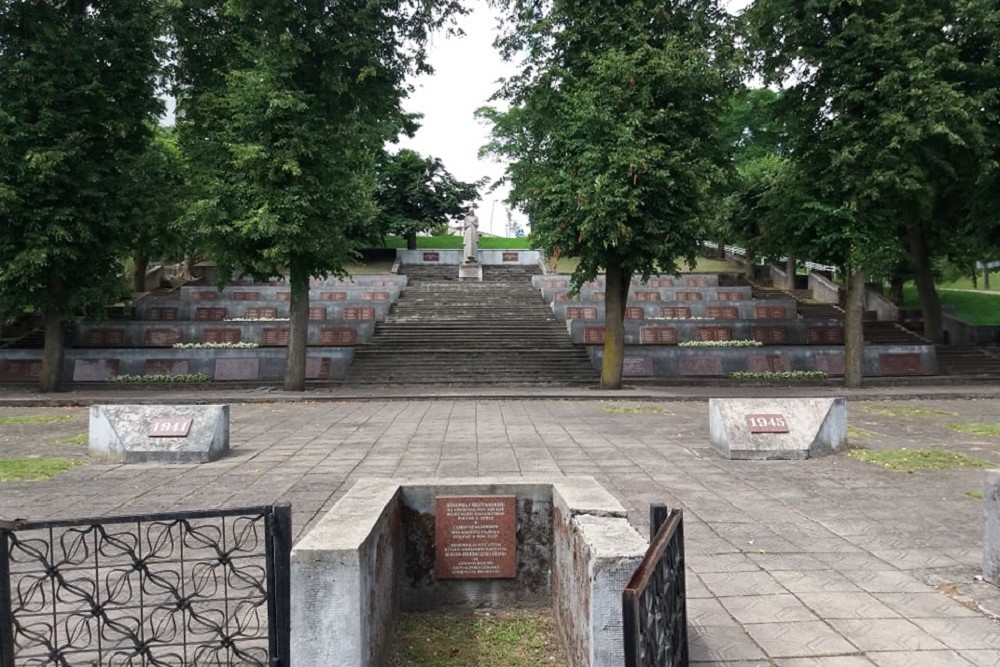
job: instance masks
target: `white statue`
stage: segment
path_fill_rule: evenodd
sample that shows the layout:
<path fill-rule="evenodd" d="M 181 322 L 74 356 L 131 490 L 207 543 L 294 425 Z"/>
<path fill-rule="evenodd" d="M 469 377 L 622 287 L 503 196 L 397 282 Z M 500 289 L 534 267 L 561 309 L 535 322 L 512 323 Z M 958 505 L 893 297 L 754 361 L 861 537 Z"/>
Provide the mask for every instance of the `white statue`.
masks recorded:
<path fill-rule="evenodd" d="M 478 262 L 478 219 L 473 211 L 471 211 L 464 219 L 462 228 L 464 241 L 464 263 L 474 263 Z"/>

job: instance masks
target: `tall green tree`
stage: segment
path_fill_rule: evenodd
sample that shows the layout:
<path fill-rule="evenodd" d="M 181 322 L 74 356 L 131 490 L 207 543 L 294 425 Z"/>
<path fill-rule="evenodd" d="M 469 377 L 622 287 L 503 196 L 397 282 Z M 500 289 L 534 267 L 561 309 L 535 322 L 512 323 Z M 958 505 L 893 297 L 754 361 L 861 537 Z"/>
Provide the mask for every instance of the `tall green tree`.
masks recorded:
<path fill-rule="evenodd" d="M 204 196 L 193 206 L 211 242 L 223 276 L 238 269 L 260 277 L 290 276 L 290 331 L 284 387 L 290 390 L 303 390 L 305 383 L 310 278 L 343 272 L 357 242 L 367 235 L 374 215 L 375 164 L 385 142 L 407 123 L 399 105 L 406 92 L 403 79 L 411 73 L 426 71 L 425 48 L 430 31 L 446 25 L 460 7 L 456 1 L 393 0 L 385 2 L 347 3 L 330 0 L 178 0 L 175 4 L 179 127 L 182 143 L 204 179 Z"/>
<path fill-rule="evenodd" d="M 534 243 L 547 251 L 581 258 L 572 280 L 575 290 L 603 270 L 606 275 L 606 327 L 601 386 L 620 388 L 624 356 L 624 313 L 632 275 L 676 270 L 679 259 L 692 262 L 703 234 L 702 207 L 711 177 L 719 168 L 723 155 L 716 134 L 718 117 L 732 83 L 725 53 L 724 15 L 713 0 L 630 0 L 614 3 L 535 2 L 530 0 L 504 0 L 506 32 L 498 41 L 506 58 L 524 58 L 521 72 L 506 81 L 497 96 L 510 104 L 508 110 L 485 109 L 479 112 L 493 123 L 493 138 L 486 150 L 511 160 L 506 173 L 511 185 L 510 202 L 529 215 Z"/>
<path fill-rule="evenodd" d="M 0 316 L 17 317 L 29 312 L 43 315 L 45 326 L 45 346 L 40 386 L 43 391 L 57 391 L 64 354 L 63 327 L 81 309 L 100 306 L 121 295 L 121 259 L 127 253 L 132 227 L 131 165 L 147 144 L 160 105 L 154 94 L 158 71 L 157 40 L 162 30 L 157 0 L 20 0 L 0 3 L 0 258 Z"/>

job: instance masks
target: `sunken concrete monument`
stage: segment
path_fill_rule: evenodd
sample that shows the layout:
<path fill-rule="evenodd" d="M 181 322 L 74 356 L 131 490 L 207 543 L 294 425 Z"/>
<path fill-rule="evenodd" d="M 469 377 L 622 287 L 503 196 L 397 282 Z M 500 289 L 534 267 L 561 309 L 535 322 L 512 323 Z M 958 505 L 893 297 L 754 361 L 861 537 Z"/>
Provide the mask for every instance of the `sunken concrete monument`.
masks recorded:
<path fill-rule="evenodd" d="M 164 463 L 202 463 L 217 460 L 229 450 L 229 405 L 95 405 L 90 408 L 89 435 L 89 447 L 92 454 L 129 463 L 159 462 Z"/>
<path fill-rule="evenodd" d="M 803 459 L 824 456 L 843 449 L 847 443 L 847 424 L 846 401 L 842 398 L 793 398 L 789 399 L 709 399 L 710 435 L 714 448 L 723 458 L 756 460 L 775 459 Z"/>

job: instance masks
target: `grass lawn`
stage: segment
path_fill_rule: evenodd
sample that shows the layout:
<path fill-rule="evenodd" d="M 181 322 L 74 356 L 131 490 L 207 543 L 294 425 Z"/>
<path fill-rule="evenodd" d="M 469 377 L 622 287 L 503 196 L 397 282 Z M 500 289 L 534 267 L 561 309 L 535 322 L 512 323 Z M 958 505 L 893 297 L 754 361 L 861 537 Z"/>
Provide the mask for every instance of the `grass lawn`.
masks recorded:
<path fill-rule="evenodd" d="M 28 458 L 26 459 L 0 459 L 0 482 L 15 481 L 35 481 L 48 479 L 83 463 L 83 461 L 57 458 Z"/>
<path fill-rule="evenodd" d="M 995 465 L 989 461 L 961 454 L 932 450 L 914 450 L 905 448 L 897 450 L 856 450 L 849 452 L 849 456 L 867 462 L 876 464 L 893 470 L 911 472 L 929 470 L 944 470 L 960 468 L 969 469 L 991 468 Z"/>
<path fill-rule="evenodd" d="M 956 317 L 972 324 L 981 325 L 1000 325 L 1000 293 L 986 292 L 969 292 L 939 288 L 939 293 L 942 303 L 954 305 Z M 904 305 L 909 308 L 920 308 L 920 303 L 915 285 L 909 284 L 904 287 Z"/>
<path fill-rule="evenodd" d="M 989 437 L 1000 437 L 1000 423 L 953 423 L 948 425 L 949 429 L 959 432 L 973 435 Z"/>
<path fill-rule="evenodd" d="M 531 249 L 529 237 L 506 238 L 486 236 L 480 239 L 479 249 L 527 250 Z M 463 249 L 463 237 L 458 235 L 446 235 L 444 236 L 417 236 L 417 249 Z M 406 238 L 396 236 L 388 236 L 384 248 L 406 248 Z"/>
<path fill-rule="evenodd" d="M 975 289 L 982 290 L 982 275 L 980 271 L 977 277 L 976 285 L 974 288 L 971 278 L 966 277 L 951 281 L 943 281 L 938 283 L 938 287 L 944 289 Z M 1000 292 L 1000 270 L 990 272 L 990 291 Z"/>
<path fill-rule="evenodd" d="M 0 417 L 0 426 L 24 425 L 31 424 L 52 424 L 66 421 L 72 418 L 70 415 L 34 415 L 30 416 L 10 416 Z"/>

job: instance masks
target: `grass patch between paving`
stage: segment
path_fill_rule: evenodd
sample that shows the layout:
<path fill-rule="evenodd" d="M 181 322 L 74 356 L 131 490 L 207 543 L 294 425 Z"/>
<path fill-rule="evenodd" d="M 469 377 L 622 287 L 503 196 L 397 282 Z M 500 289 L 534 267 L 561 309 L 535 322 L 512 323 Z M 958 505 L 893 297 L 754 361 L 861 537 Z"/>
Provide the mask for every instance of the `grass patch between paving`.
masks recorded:
<path fill-rule="evenodd" d="M 847 431 L 848 441 L 858 438 L 869 438 L 882 437 L 882 434 L 869 430 L 854 426 L 848 426 Z"/>
<path fill-rule="evenodd" d="M 860 409 L 868 414 L 893 417 L 909 417 L 926 418 L 938 416 L 955 416 L 956 413 L 938 409 L 907 406 L 862 406 Z"/>
<path fill-rule="evenodd" d="M 89 445 L 89 434 L 85 432 L 74 436 L 57 439 L 54 444 L 60 445 L 81 446 Z"/>
<path fill-rule="evenodd" d="M 1000 437 L 1000 423 L 952 423 L 947 425 L 949 429 L 962 433 L 980 436 L 995 437 Z"/>
<path fill-rule="evenodd" d="M 402 615 L 388 663 L 389 667 L 534 667 L 541 665 L 565 667 L 569 664 L 550 613 L 538 611 L 511 611 L 486 614 L 464 612 L 460 613 L 434 612 L 406 613 Z"/>
<path fill-rule="evenodd" d="M 983 500 L 983 491 L 979 490 L 974 491 L 968 491 L 965 495 L 971 498 L 978 500 Z"/>
<path fill-rule="evenodd" d="M 661 414 L 665 413 L 665 409 L 661 407 L 651 406 L 603 406 L 599 408 L 599 412 L 606 414 Z"/>
<path fill-rule="evenodd" d="M 932 470 L 967 469 L 978 469 L 995 467 L 992 462 L 982 459 L 962 454 L 931 450 L 898 449 L 900 450 L 854 450 L 849 452 L 847 456 L 894 470 L 909 472 Z"/>
<path fill-rule="evenodd" d="M 10 416 L 0 417 L 0 426 L 26 425 L 37 424 L 52 424 L 66 421 L 72 419 L 72 415 L 31 415 L 27 416 Z"/>
<path fill-rule="evenodd" d="M 84 463 L 83 461 L 58 458 L 29 458 L 27 459 L 0 459 L 0 482 L 17 481 L 37 481 L 46 480 Z"/>

